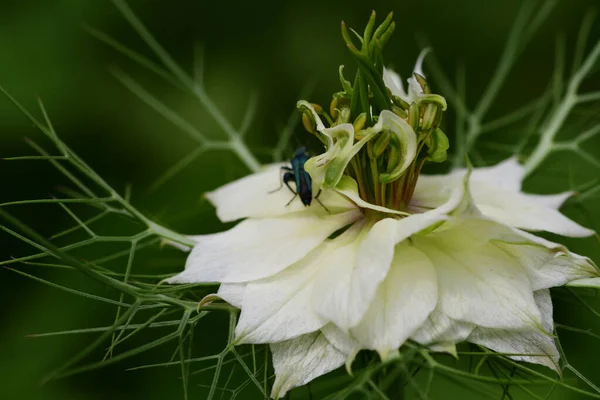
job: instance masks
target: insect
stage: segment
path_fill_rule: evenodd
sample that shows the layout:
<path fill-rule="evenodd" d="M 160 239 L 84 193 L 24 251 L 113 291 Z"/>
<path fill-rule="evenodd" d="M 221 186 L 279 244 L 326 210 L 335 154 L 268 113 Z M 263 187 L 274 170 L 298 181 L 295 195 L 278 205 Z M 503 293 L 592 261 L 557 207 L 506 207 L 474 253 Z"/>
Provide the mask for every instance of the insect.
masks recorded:
<path fill-rule="evenodd" d="M 285 206 L 289 206 L 296 197 L 299 196 L 304 206 L 310 206 L 313 199 L 312 186 L 312 180 L 310 175 L 304 170 L 304 165 L 310 157 L 307 148 L 303 147 L 299 147 L 296 151 L 291 160 L 291 167 L 285 166 L 281 167 L 281 170 L 286 172 L 283 175 L 280 187 L 272 192 L 280 190 L 283 186 L 285 184 L 294 195 L 290 201 Z M 321 192 L 320 189 L 315 198 L 323 208 L 327 209 L 318 198 Z M 295 184 L 296 189 L 292 188 L 289 183 L 293 181 Z"/>

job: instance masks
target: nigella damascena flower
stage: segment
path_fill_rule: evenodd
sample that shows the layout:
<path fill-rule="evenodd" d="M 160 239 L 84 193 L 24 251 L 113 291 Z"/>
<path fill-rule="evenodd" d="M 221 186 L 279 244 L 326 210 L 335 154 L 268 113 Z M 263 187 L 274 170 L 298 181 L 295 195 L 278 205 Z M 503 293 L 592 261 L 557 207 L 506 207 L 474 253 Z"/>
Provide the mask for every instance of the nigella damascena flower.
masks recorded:
<path fill-rule="evenodd" d="M 395 73 L 383 69 L 374 77 L 380 58 L 360 70 L 363 79 L 356 79 L 354 87 L 340 75 L 344 91 L 335 94 L 329 112 L 307 102 L 298 102 L 306 129 L 322 141 L 326 150 L 301 166 L 312 176 L 312 193 L 320 197 L 307 208 L 299 200 L 289 203 L 292 192 L 279 189 L 282 164 L 266 166 L 263 170 L 206 194 L 223 222 L 243 220 L 227 232 L 198 236 L 183 272 L 170 279 L 169 283 L 220 282 L 218 296 L 241 310 L 234 343 L 268 343 L 271 347 L 276 378 L 271 396 L 278 399 L 290 390 L 351 361 L 361 349 L 375 350 L 383 361 L 397 355 L 404 342 L 412 340 L 437 351 L 455 352 L 455 344 L 466 340 L 499 352 L 514 354 L 511 358 L 539 364 L 558 370 L 559 354 L 553 339 L 552 305 L 549 288 L 600 275 L 591 260 L 525 231 L 545 231 L 578 238 L 594 233 L 563 216 L 558 209 L 571 194 L 534 195 L 521 192 L 524 171 L 514 157 L 492 167 L 457 170 L 445 175 L 428 176 L 419 174 L 425 163 L 444 161 L 449 142 L 439 125 L 447 103 L 440 95 L 431 94 L 420 68 L 409 80 L 409 93 L 404 92 Z M 389 25 L 375 31 L 379 51 Z M 366 50 L 354 55 L 368 59 L 369 42 Z"/>
<path fill-rule="evenodd" d="M 171 279 L 171 283 L 220 282 L 219 296 L 242 310 L 236 330 L 236 343 L 271 343 L 277 379 L 273 397 L 282 396 L 288 390 L 340 366 L 360 349 L 375 349 L 384 359 L 394 355 L 406 340 L 411 339 L 439 350 L 452 351 L 454 344 L 466 340 L 500 352 L 525 355 L 512 358 L 545 365 L 557 369 L 559 355 L 553 340 L 552 305 L 548 288 L 598 274 L 590 260 L 569 252 L 564 247 L 516 229 L 543 230 L 570 236 L 585 236 L 593 233 L 563 216 L 557 209 L 570 193 L 549 196 L 531 195 L 520 192 L 522 169 L 513 158 L 494 167 L 474 169 L 472 173 L 458 172 L 443 176 L 419 176 L 411 206 L 422 211 L 406 216 L 361 201 L 356 189 L 327 190 L 319 197 L 329 212 L 317 204 L 305 208 L 298 200 L 286 207 L 290 192 L 268 193 L 279 186 L 280 165 L 267 166 L 264 171 L 229 184 L 207 195 L 223 222 L 245 219 L 229 231 L 199 237 L 183 272 Z M 349 225 L 347 230 L 334 239 L 329 236 Z"/>

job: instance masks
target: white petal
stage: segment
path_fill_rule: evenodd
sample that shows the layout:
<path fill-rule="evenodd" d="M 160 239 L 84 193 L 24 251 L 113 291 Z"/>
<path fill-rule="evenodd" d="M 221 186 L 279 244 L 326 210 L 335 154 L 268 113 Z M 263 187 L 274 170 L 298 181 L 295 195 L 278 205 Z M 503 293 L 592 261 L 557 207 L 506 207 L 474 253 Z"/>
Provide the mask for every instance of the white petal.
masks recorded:
<path fill-rule="evenodd" d="M 458 224 L 442 232 L 437 231 L 425 236 L 413 236 L 413 244 L 429 257 L 435 266 L 438 275 L 439 289 L 439 302 L 441 311 L 452 319 L 471 322 L 481 326 L 508 329 L 533 329 L 540 324 L 541 316 L 533 298 L 533 291 L 526 271 L 516 260 L 491 243 L 486 243 L 486 238 L 491 238 L 486 230 L 474 230 L 471 225 Z"/>
<path fill-rule="evenodd" d="M 371 228 L 365 226 L 365 233 L 348 245 L 339 248 L 332 254 L 327 263 L 329 267 L 323 269 L 318 278 L 314 289 L 313 306 L 322 316 L 332 321 L 339 327 L 346 330 L 358 324 L 374 299 L 377 288 L 387 275 L 394 253 L 394 247 L 407 238 L 423 230 L 427 230 L 445 220 L 446 216 L 435 213 L 415 214 L 400 220 L 387 218 L 378 222 Z"/>
<path fill-rule="evenodd" d="M 433 175 L 429 176 L 423 175 L 419 177 L 409 209 L 415 212 L 422 212 L 444 214 L 457 216 L 466 215 L 479 215 L 480 213 L 473 201 L 470 191 L 470 177 L 471 171 L 462 169 L 447 175 Z"/>
<path fill-rule="evenodd" d="M 328 341 L 335 347 L 344 354 L 349 356 L 356 352 L 360 349 L 360 345 L 353 337 L 339 329 L 339 328 L 332 323 L 328 323 L 328 324 L 322 327 L 321 331 Z"/>
<path fill-rule="evenodd" d="M 334 241 L 327 241 L 301 260 L 285 270 L 269 278 L 262 280 L 248 283 L 241 309 L 242 311 L 236 329 L 236 343 L 272 343 L 290 339 L 317 330 L 328 322 L 311 308 L 311 296 L 315 277 L 321 268 L 326 267 L 323 263 L 327 255 L 335 248 Z"/>
<path fill-rule="evenodd" d="M 330 267 L 322 271 L 314 288 L 313 306 L 322 315 L 333 322 L 339 327 L 346 330 L 357 325 L 368 308 L 375 295 L 377 288 L 387 274 L 394 252 L 394 246 L 415 234 L 434 230 L 444 223 L 451 215 L 476 215 L 478 211 L 471 207 L 467 189 L 468 174 L 465 174 L 446 203 L 435 209 L 422 214 L 414 214 L 399 220 L 387 218 L 376 223 L 371 229 L 365 228 L 368 233 L 354 242 L 338 249 L 330 261 Z"/>
<path fill-rule="evenodd" d="M 562 214 L 557 209 L 544 205 L 550 203 L 556 203 L 556 195 L 551 199 L 541 200 L 545 196 L 535 195 L 529 195 L 521 193 L 504 191 L 474 183 L 471 186 L 474 200 L 483 214 L 507 225 L 531 231 L 545 231 L 572 237 L 583 237 L 593 235 L 594 231 L 583 227 Z M 563 199 L 563 195 L 558 195 Z"/>
<path fill-rule="evenodd" d="M 294 339 L 270 345 L 273 356 L 273 364 L 276 378 L 272 390 L 271 397 L 275 399 L 281 398 L 292 388 L 303 385 L 339 367 L 344 364 L 346 356 L 329 343 L 322 333 L 317 332 L 304 335 Z"/>
<path fill-rule="evenodd" d="M 421 86 L 418 82 L 414 77 L 415 76 L 411 76 L 411 77 L 407 79 L 408 85 L 408 93 L 409 103 L 416 102 L 420 99 L 418 98 L 423 95 L 423 90 Z"/>
<path fill-rule="evenodd" d="M 552 303 L 549 291 L 548 289 L 535 292 L 535 299 L 542 315 L 543 332 L 519 332 L 495 329 L 481 328 L 476 328 L 468 339 L 469 341 L 486 347 L 497 352 L 501 353 L 524 354 L 522 355 L 508 356 L 514 360 L 523 361 L 544 365 L 560 373 L 559 363 L 558 363 L 560 356 L 552 335 L 554 328 L 552 313 Z"/>
<path fill-rule="evenodd" d="M 409 103 L 413 102 L 417 102 L 423 94 L 423 89 L 414 76 L 414 74 L 410 74 L 412 75 L 407 79 L 408 85 L 408 91 Z M 420 53 L 415 64 L 413 71 L 424 77 L 422 66 L 425 56 L 430 52 L 431 48 L 424 48 Z"/>
<path fill-rule="evenodd" d="M 358 279 L 353 276 L 356 268 L 356 257 L 360 244 L 360 239 L 337 249 L 327 259 L 326 267 L 319 274 L 313 290 L 312 305 L 317 312 L 325 318 L 346 329 L 350 326 L 357 323 L 364 312 L 365 305 L 360 303 L 366 293 L 355 293 L 360 291 L 360 287 L 354 288 L 353 285 L 357 285 Z M 364 282 L 364 286 L 368 286 L 373 292 L 379 283 L 370 281 Z M 352 297 L 356 294 L 361 298 Z"/>
<path fill-rule="evenodd" d="M 208 282 L 225 282 L 234 283 L 262 279 L 281 271 L 301 259 L 320 244 L 332 233 L 358 219 L 362 214 L 356 210 L 322 217 L 305 213 L 270 219 L 252 219 L 244 220 L 235 227 L 225 232 L 198 237 L 198 242 L 187 259 L 185 271 L 166 281 L 170 283 Z"/>
<path fill-rule="evenodd" d="M 235 284 L 237 283 L 224 283 L 220 285 L 217 295 L 222 299 L 228 303 L 239 309 L 241 309 L 244 293 L 246 288 L 246 284 L 241 283 Z"/>
<path fill-rule="evenodd" d="M 466 340 L 475 327 L 475 324 L 467 322 L 453 320 L 441 311 L 438 307 L 431 313 L 419 330 L 412 335 L 412 339 L 419 343 L 433 347 L 434 350 L 443 349 Z"/>
<path fill-rule="evenodd" d="M 416 61 L 415 65 L 413 69 L 413 72 L 417 73 L 422 76 L 425 77 L 422 66 L 425 58 L 428 53 L 431 52 L 431 48 L 427 47 L 427 48 L 422 49 Z"/>
<path fill-rule="evenodd" d="M 526 194 L 527 198 L 536 203 L 546 207 L 553 208 L 551 209 L 559 210 L 565 201 L 571 197 L 575 195 L 575 192 L 570 191 L 556 194 L 548 195 Z"/>
<path fill-rule="evenodd" d="M 491 167 L 481 167 L 472 169 L 470 179 L 470 189 L 485 187 L 495 188 L 499 190 L 511 192 L 520 192 L 521 188 L 521 184 L 525 174 L 523 167 L 518 163 L 517 159 L 513 157 Z M 418 179 L 417 184 L 411 205 L 426 208 L 434 208 L 446 202 L 456 184 L 464 175 L 466 170 L 461 168 L 454 170 L 447 174 L 435 175 L 420 175 Z M 474 195 L 473 195 L 478 207 L 480 205 Z"/>
<path fill-rule="evenodd" d="M 405 91 L 400 76 L 390 69 L 384 67 L 383 76 L 384 83 L 387 88 L 389 88 L 393 95 L 397 96 L 406 101 L 408 101 L 408 95 Z"/>
<path fill-rule="evenodd" d="M 281 167 L 290 165 L 282 163 L 265 166 L 263 171 L 250 175 L 230 183 L 204 195 L 217 209 L 217 215 L 221 221 L 228 222 L 248 217 L 259 218 L 273 217 L 287 214 L 308 211 L 299 199 L 297 199 L 288 204 L 294 195 L 288 188 L 282 185 L 282 174 Z M 351 209 L 352 205 L 333 191 L 323 191 L 319 196 L 319 200 L 332 212 L 336 212 Z M 318 204 L 312 204 L 309 211 L 322 215 L 327 214 L 326 210 Z M 316 195 L 319 189 L 314 185 L 312 194 Z"/>
<path fill-rule="evenodd" d="M 472 174 L 470 188 L 475 202 L 483 214 L 510 226 L 533 231 L 546 231 L 562 235 L 576 237 L 591 236 L 593 231 L 583 227 L 561 214 L 558 209 L 569 196 L 569 192 L 553 195 L 529 195 L 521 192 L 521 184 L 526 172 L 514 157 L 493 166 L 475 169 Z"/>
<path fill-rule="evenodd" d="M 598 270 L 590 259 L 570 252 L 562 246 L 522 232 L 520 243 L 518 237 L 510 238 L 504 237 L 502 241 L 497 241 L 496 245 L 508 253 L 524 266 L 535 291 L 542 289 L 564 285 L 572 281 L 595 277 L 600 275 Z"/>
<path fill-rule="evenodd" d="M 437 280 L 435 270 L 429 259 L 422 253 L 404 241 L 395 247 L 395 253 L 389 273 L 377 290 L 376 295 L 363 319 L 358 326 L 351 330 L 353 336 L 357 338 L 364 348 L 376 350 L 384 361 L 397 353 L 397 349 L 423 324 L 437 303 Z"/>
<path fill-rule="evenodd" d="M 480 236 L 485 240 L 489 240 L 493 244 L 516 260 L 524 268 L 528 275 L 534 291 L 563 285 L 574 280 L 600 276 L 598 269 L 590 259 L 568 251 L 565 247 L 524 231 L 506 226 L 485 218 L 471 218 L 463 221 L 464 226 L 473 231 L 484 231 L 487 235 Z"/>
<path fill-rule="evenodd" d="M 566 236 L 581 237 L 593 235 L 594 231 L 583 227 L 561 214 L 558 210 L 564 201 L 570 196 L 571 192 L 549 195 L 526 194 L 521 192 L 521 184 L 525 174 L 524 169 L 514 157 L 493 166 L 473 169 L 470 180 L 470 191 L 477 208 L 485 215 L 510 226 L 532 231 L 546 231 Z M 411 203 L 411 209 L 420 210 L 433 208 L 443 204 L 450 194 L 450 188 L 459 177 L 463 170 L 458 170 L 446 175 L 420 176 Z"/>
<path fill-rule="evenodd" d="M 521 190 L 522 182 L 525 176 L 525 169 L 518 161 L 516 157 L 512 157 L 495 165 L 487 167 L 482 167 L 474 168 L 471 177 L 473 184 L 483 184 L 513 192 L 518 192 Z"/>
<path fill-rule="evenodd" d="M 453 190 L 464 174 L 463 169 L 446 175 L 427 175 L 421 174 L 418 179 L 413 196 L 411 200 L 409 208 L 417 212 L 421 212 L 438 207 L 447 202 Z"/>

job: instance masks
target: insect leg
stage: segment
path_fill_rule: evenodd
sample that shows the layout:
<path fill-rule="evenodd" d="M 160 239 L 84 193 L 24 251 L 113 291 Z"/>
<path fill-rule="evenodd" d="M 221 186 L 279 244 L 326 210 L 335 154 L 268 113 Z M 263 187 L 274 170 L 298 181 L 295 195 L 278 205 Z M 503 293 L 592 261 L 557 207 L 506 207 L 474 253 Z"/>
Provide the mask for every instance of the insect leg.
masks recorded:
<path fill-rule="evenodd" d="M 284 167 L 281 167 L 281 171 L 286 171 L 286 173 L 284 175 L 282 180 L 280 180 L 280 186 L 276 189 L 272 190 L 268 192 L 269 194 L 272 193 L 276 192 L 282 189 L 283 186 L 286 178 L 285 178 L 288 174 L 292 173 L 292 177 L 293 175 L 293 171 L 292 168 L 286 166 L 282 166 Z M 292 180 L 294 180 L 293 176 L 291 179 Z M 285 184 L 288 186 L 289 189 L 289 185 Z"/>
<path fill-rule="evenodd" d="M 295 176 L 293 172 L 286 172 L 283 177 L 283 182 L 288 188 L 292 193 L 297 194 L 297 190 L 294 190 L 289 184 L 290 181 L 294 181 L 295 183 Z"/>
<path fill-rule="evenodd" d="M 295 176 L 293 172 L 286 172 L 283 177 L 283 182 L 294 195 L 290 201 L 286 204 L 286 207 L 289 206 L 298 195 L 298 192 L 292 188 L 289 184 L 290 181 L 295 181 Z"/>
<path fill-rule="evenodd" d="M 320 189 L 314 199 L 329 213 L 331 213 L 331 212 L 319 199 L 320 193 L 321 195 L 322 190 Z"/>
<path fill-rule="evenodd" d="M 286 207 L 288 207 L 294 200 L 298 195 L 295 191 L 294 193 L 295 193 L 291 200 L 286 204 Z"/>

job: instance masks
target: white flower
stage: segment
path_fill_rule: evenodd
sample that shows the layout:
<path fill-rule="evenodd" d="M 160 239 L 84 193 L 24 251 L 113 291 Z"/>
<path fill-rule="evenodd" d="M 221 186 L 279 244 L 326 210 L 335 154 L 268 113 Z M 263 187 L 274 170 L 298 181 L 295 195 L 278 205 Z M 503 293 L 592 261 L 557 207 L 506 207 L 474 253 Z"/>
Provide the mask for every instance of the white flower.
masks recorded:
<path fill-rule="evenodd" d="M 521 193 L 523 170 L 514 158 L 495 166 L 435 176 L 420 176 L 407 213 L 372 205 L 361 199 L 352 178 L 343 175 L 334 189 L 325 189 L 319 198 L 328 210 L 315 202 L 307 208 L 298 200 L 285 207 L 292 195 L 287 189 L 269 193 L 280 185 L 280 165 L 267 166 L 262 172 L 235 181 L 207 195 L 223 222 L 245 219 L 226 232 L 196 237 L 197 242 L 188 259 L 184 272 L 170 279 L 169 283 L 220 282 L 219 296 L 241 310 L 236 332 L 236 343 L 271 343 L 276 379 L 271 396 L 279 399 L 291 388 L 301 385 L 342 365 L 361 349 L 375 349 L 383 359 L 393 357 L 405 341 L 411 339 L 437 350 L 453 352 L 455 343 L 466 340 L 499 352 L 521 354 L 512 358 L 558 368 L 559 354 L 553 340 L 552 305 L 548 288 L 597 277 L 599 272 L 590 260 L 522 230 L 551 232 L 569 236 L 586 236 L 594 233 L 565 217 L 557 210 L 571 193 L 546 196 Z"/>

